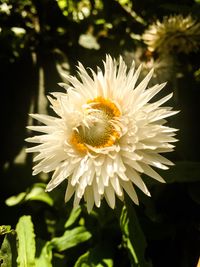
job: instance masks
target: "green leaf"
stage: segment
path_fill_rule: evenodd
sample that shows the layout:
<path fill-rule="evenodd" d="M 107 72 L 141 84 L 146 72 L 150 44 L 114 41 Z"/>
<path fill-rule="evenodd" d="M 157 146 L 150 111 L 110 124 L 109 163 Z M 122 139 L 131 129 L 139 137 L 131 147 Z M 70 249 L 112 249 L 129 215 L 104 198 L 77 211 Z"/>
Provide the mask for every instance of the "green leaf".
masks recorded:
<path fill-rule="evenodd" d="M 7 236 L 6 236 L 3 241 L 0 252 L 0 261 L 1 265 L 0 266 L 3 267 L 11 267 L 12 265 L 12 256 L 11 247 L 9 242 Z"/>
<path fill-rule="evenodd" d="M 146 246 L 147 246 L 146 241 L 135 212 L 133 204 L 127 199 L 126 203 L 123 207 L 121 211 L 120 222 L 120 226 L 122 231 L 123 245 L 128 251 L 129 253 L 132 266 L 142 267 L 146 267 L 153 266 L 148 262 L 147 262 L 145 258 L 145 254 Z"/>
<path fill-rule="evenodd" d="M 37 183 L 35 184 L 34 184 L 29 193 L 26 195 L 25 200 L 26 201 L 31 201 L 29 200 L 34 201 L 34 200 L 36 201 L 40 201 L 44 202 L 49 205 L 52 206 L 53 206 L 53 200 L 47 192 L 45 192 L 46 184 L 41 183 Z"/>
<path fill-rule="evenodd" d="M 0 266 L 3 267 L 16 267 L 16 256 L 17 258 L 16 251 L 16 241 L 14 233 L 16 233 L 13 231 L 8 234 L 6 234 L 6 235 L 1 246 L 0 253 Z"/>
<path fill-rule="evenodd" d="M 87 252 L 80 256 L 76 262 L 74 267 L 89 267 L 89 266 L 93 267 L 93 265 L 90 261 L 90 264 L 89 261 L 90 251 Z"/>
<path fill-rule="evenodd" d="M 33 225 L 31 220 L 31 216 L 22 216 L 19 220 L 17 225 L 16 228 L 18 244 L 17 248 L 18 252 L 17 262 L 18 266 L 19 267 L 35 267 L 35 237 Z"/>
<path fill-rule="evenodd" d="M 81 208 L 79 207 L 75 209 L 72 209 L 72 210 L 67 221 L 66 222 L 64 227 L 67 228 L 69 228 L 72 224 L 73 226 L 73 223 L 77 220 L 81 213 Z"/>
<path fill-rule="evenodd" d="M 13 231 L 14 230 L 12 230 L 10 225 L 1 225 L 0 228 L 0 235 L 4 235 Z"/>
<path fill-rule="evenodd" d="M 80 226 L 71 230 L 67 230 L 65 231 L 63 236 L 54 238 L 50 241 L 52 246 L 58 251 L 63 251 L 75 246 L 90 239 L 91 237 L 91 233 L 87 231 L 85 227 L 81 226 Z"/>
<path fill-rule="evenodd" d="M 45 192 L 46 184 L 42 183 L 35 183 L 27 192 L 23 192 L 15 196 L 12 196 L 10 197 L 5 201 L 8 206 L 13 206 L 21 203 L 25 201 L 41 201 L 49 205 L 49 206 L 53 206 L 54 203 L 53 200 L 47 192 Z"/>
<path fill-rule="evenodd" d="M 110 257 L 114 256 L 109 254 L 112 254 L 112 249 L 111 249 L 105 244 L 99 244 L 101 245 L 97 245 L 94 249 L 89 250 L 89 251 L 79 257 L 74 267 L 113 267 L 113 259 Z"/>
<path fill-rule="evenodd" d="M 51 264 L 52 258 L 52 245 L 51 247 L 50 242 L 46 242 L 46 244 L 45 242 L 41 248 L 41 250 L 38 257 L 36 257 L 36 267 L 52 267 L 52 262 Z M 38 246 L 42 244 L 37 244 L 37 247 L 40 247 Z"/>
<path fill-rule="evenodd" d="M 7 204 L 5 205 L 12 206 L 16 205 L 20 203 L 24 200 L 24 199 L 26 195 L 26 193 L 24 192 L 21 193 L 15 196 L 12 196 L 7 199 L 6 199 L 5 203 Z"/>

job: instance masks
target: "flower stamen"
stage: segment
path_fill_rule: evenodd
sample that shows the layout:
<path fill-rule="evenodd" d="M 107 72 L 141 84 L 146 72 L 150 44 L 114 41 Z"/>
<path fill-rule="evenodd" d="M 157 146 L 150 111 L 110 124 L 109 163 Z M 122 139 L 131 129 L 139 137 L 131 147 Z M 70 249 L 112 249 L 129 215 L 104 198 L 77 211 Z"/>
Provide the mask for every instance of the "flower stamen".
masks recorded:
<path fill-rule="evenodd" d="M 88 100 L 86 109 L 87 109 L 85 121 L 85 125 L 84 123 L 77 127 L 72 133 L 71 142 L 75 148 L 77 150 L 82 153 L 87 153 L 90 149 L 90 147 L 98 148 L 111 147 L 120 137 L 119 128 L 118 126 L 118 131 L 114 125 L 114 120 L 121 115 L 121 113 L 117 106 L 109 100 L 102 97 L 97 97 L 92 100 Z"/>
<path fill-rule="evenodd" d="M 118 107 L 112 102 L 111 101 L 100 96 L 101 97 L 97 97 L 92 100 L 89 100 L 88 99 L 87 104 L 90 104 L 93 108 L 94 109 L 102 110 L 106 115 L 113 118 L 114 117 L 118 117 L 122 114 L 121 113 Z"/>

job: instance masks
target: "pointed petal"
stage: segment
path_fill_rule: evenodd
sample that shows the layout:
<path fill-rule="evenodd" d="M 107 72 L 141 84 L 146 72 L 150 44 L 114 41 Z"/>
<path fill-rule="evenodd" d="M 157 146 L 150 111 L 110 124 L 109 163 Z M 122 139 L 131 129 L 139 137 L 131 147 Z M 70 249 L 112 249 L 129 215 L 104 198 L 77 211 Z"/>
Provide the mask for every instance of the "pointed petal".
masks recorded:
<path fill-rule="evenodd" d="M 133 183 L 129 181 L 127 182 L 123 181 L 122 179 L 120 182 L 121 185 L 129 196 L 133 201 L 135 204 L 139 205 L 139 203 L 137 195 L 134 188 L 132 184 Z"/>
<path fill-rule="evenodd" d="M 105 187 L 105 197 L 108 204 L 113 210 L 115 206 L 115 195 L 114 190 L 110 185 L 107 187 Z"/>
<path fill-rule="evenodd" d="M 128 168 L 127 171 L 127 175 L 132 182 L 139 188 L 140 188 L 140 190 L 144 192 L 147 196 L 151 196 L 151 195 L 146 186 L 141 177 L 134 169 Z"/>

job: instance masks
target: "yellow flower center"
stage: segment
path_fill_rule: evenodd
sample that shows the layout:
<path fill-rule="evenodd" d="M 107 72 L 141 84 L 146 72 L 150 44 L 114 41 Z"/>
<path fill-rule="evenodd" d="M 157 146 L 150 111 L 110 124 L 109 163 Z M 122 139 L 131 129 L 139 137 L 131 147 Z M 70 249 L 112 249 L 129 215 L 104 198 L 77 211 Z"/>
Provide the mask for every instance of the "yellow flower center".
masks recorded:
<path fill-rule="evenodd" d="M 87 102 L 85 123 L 77 127 L 73 132 L 71 138 L 71 142 L 74 147 L 80 152 L 85 153 L 90 150 L 89 147 L 100 148 L 110 147 L 119 139 L 120 135 L 119 131 L 115 128 L 116 119 L 122 114 L 118 108 L 114 103 L 109 100 L 102 97 L 98 97 L 87 101 Z"/>

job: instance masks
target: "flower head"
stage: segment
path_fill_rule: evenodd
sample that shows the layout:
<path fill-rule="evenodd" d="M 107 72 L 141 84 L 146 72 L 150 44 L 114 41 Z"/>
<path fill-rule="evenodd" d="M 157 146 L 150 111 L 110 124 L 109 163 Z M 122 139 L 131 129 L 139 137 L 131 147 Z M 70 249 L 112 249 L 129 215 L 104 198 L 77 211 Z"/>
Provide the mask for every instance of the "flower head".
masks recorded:
<path fill-rule="evenodd" d="M 181 15 L 175 15 L 177 16 L 164 17 L 162 22 L 158 21 L 154 24 L 150 25 L 143 35 L 143 40 L 147 45 L 149 50 L 153 52 L 156 51 L 159 53 L 166 53 L 170 54 L 171 52 L 182 53 L 188 54 L 192 52 L 196 52 L 199 48 L 200 38 L 200 23 L 198 23 L 190 16 L 185 17 L 185 18 Z"/>
<path fill-rule="evenodd" d="M 134 188 L 135 184 L 146 194 L 151 196 L 141 177 L 142 172 L 161 182 L 165 181 L 151 166 L 163 169 L 168 169 L 167 165 L 173 164 L 159 153 L 172 151 L 175 145 L 169 144 L 177 141 L 174 137 L 176 129 L 165 126 L 166 118 L 177 113 L 168 107 L 161 107 L 161 105 L 171 98 L 172 93 L 155 102 L 149 102 L 165 85 L 165 83 L 146 89 L 154 71 L 152 71 L 136 86 L 141 67 L 134 72 L 134 62 L 127 73 L 127 67 L 120 56 L 119 65 L 108 55 L 104 64 L 104 72 L 98 68 L 97 74 L 91 70 L 92 78 L 80 62 L 78 67 L 80 79 L 72 76 L 65 75 L 68 84 L 60 84 L 68 91 L 64 93 L 52 93 L 52 97 L 48 97 L 53 109 L 58 117 L 36 114 L 30 115 L 45 125 L 41 126 L 30 126 L 29 129 L 43 133 L 27 139 L 28 142 L 40 144 L 26 150 L 29 152 L 37 152 L 38 154 L 34 159 L 37 163 L 33 168 L 33 174 L 53 172 L 53 175 L 45 190 L 50 191 L 67 179 L 67 188 L 65 198 L 66 202 L 74 195 L 74 206 L 77 206 L 82 198 L 86 200 L 88 212 L 95 206 L 100 207 L 101 201 L 104 197 L 111 208 L 115 208 L 115 195 L 123 200 L 125 191 L 137 205 L 138 199 Z"/>

